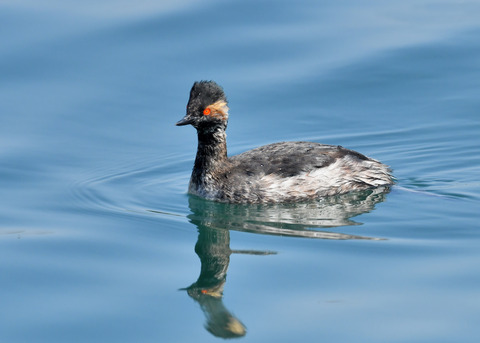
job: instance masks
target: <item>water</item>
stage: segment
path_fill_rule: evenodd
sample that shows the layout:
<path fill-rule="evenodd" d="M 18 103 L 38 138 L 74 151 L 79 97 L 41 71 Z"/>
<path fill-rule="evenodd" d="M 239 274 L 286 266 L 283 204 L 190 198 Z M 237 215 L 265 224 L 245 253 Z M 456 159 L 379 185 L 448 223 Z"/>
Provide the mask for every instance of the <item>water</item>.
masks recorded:
<path fill-rule="evenodd" d="M 480 47 L 479 2 L 473 1 L 334 2 L 172 1 L 115 1 L 85 2 L 6 0 L 0 6 L 0 304 L 0 342 L 210 342 L 238 335 L 243 342 L 477 342 L 480 337 L 479 209 L 480 199 Z M 230 155 L 281 140 L 309 140 L 352 148 L 391 165 L 398 182 L 389 194 L 369 192 L 306 204 L 267 206 L 244 206 L 209 203 L 185 194 L 196 147 L 194 129 L 173 126 L 184 114 L 189 88 L 199 79 L 213 79 L 225 87 L 231 107 L 228 135 Z"/>

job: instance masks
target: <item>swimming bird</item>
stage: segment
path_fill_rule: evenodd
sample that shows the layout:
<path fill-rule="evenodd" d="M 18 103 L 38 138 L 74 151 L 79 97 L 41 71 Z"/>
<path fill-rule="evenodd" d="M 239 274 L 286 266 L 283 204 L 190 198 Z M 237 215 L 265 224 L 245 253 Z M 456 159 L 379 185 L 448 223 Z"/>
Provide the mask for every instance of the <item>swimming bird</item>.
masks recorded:
<path fill-rule="evenodd" d="M 355 151 L 339 146 L 322 144 L 314 142 L 280 142 L 259 147 L 231 157 L 227 155 L 226 131 L 229 114 L 228 103 L 223 88 L 213 81 L 198 81 L 192 86 L 184 118 L 177 122 L 176 126 L 191 125 L 197 130 L 198 144 L 196 156 L 188 190 L 189 193 L 211 200 L 228 203 L 277 203 L 306 201 L 322 197 L 331 196 L 378 187 L 388 188 L 394 181 L 389 167 L 376 160 Z"/>

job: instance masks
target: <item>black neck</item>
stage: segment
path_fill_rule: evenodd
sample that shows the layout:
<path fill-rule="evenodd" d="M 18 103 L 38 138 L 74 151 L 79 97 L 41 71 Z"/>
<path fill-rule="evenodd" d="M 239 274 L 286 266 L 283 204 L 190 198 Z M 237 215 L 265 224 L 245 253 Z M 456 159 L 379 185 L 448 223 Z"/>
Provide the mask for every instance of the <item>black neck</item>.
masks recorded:
<path fill-rule="evenodd" d="M 198 138 L 198 146 L 196 158 L 194 166 L 194 172 L 209 172 L 218 167 L 227 161 L 227 153 L 225 129 L 221 127 L 210 130 L 197 130 Z"/>

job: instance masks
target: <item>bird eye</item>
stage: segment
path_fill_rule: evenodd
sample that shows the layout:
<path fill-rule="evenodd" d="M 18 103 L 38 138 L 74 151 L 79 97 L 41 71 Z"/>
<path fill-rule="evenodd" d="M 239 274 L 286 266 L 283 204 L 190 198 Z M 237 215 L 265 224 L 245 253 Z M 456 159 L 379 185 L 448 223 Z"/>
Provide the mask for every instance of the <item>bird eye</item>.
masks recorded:
<path fill-rule="evenodd" d="M 209 108 L 205 108 L 203 112 L 204 115 L 210 115 L 211 113 L 211 109 Z"/>

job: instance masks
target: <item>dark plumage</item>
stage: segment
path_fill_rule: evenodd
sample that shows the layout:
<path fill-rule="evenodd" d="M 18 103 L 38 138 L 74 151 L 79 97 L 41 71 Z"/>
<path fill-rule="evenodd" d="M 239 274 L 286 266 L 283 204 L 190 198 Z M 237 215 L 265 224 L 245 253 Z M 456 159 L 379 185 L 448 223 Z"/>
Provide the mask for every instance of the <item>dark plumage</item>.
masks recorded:
<path fill-rule="evenodd" d="M 226 136 L 225 131 L 228 119 L 228 110 L 227 101 L 222 88 L 213 81 L 194 82 L 187 106 L 187 115 L 176 125 L 185 125 L 190 124 L 197 129 L 198 141 L 197 153 L 189 187 L 190 193 L 212 200 L 235 203 L 258 203 L 299 201 L 382 186 L 387 187 L 393 183 L 393 179 L 387 166 L 359 153 L 342 147 L 309 142 L 289 142 L 275 143 L 257 148 L 232 157 L 227 157 Z"/>

